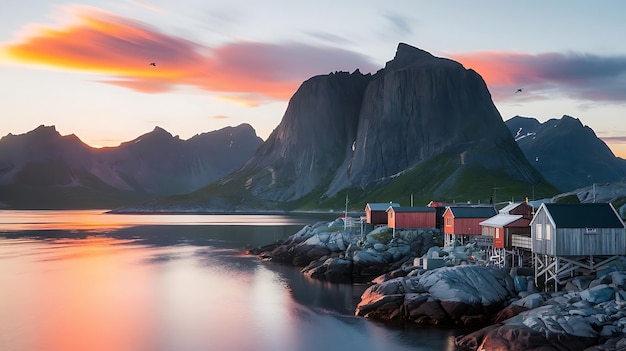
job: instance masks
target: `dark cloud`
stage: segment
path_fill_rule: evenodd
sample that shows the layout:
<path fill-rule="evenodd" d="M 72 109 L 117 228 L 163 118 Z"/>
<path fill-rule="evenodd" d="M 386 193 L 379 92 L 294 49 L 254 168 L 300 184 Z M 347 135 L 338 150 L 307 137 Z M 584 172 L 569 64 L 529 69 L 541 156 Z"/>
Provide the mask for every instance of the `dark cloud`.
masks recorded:
<path fill-rule="evenodd" d="M 314 38 L 319 39 L 323 41 L 335 44 L 348 44 L 353 43 L 353 40 L 349 39 L 348 38 L 331 33 L 327 32 L 308 32 L 309 35 Z"/>
<path fill-rule="evenodd" d="M 409 17 L 396 13 L 388 13 L 383 16 L 391 23 L 391 25 L 395 32 L 402 34 L 412 34 L 413 30 L 411 24 L 411 20 Z"/>

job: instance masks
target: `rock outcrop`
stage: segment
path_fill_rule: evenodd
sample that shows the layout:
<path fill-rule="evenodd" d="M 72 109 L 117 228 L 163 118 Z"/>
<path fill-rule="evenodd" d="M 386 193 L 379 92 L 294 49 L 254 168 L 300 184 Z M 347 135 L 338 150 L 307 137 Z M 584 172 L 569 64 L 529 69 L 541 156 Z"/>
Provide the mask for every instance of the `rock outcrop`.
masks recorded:
<path fill-rule="evenodd" d="M 363 294 L 355 312 L 357 315 L 381 321 L 405 324 L 469 327 L 483 326 L 489 323 L 492 319 L 516 294 L 512 277 L 503 269 L 463 265 L 419 272 L 415 270 L 407 276 L 388 280 L 370 287 Z"/>
<path fill-rule="evenodd" d="M 604 273 L 592 280 L 585 276 L 576 278 L 568 284 L 567 291 L 542 296 L 532 295 L 535 301 L 526 311 L 521 312 L 516 316 L 456 339 L 457 345 L 474 350 L 593 350 L 620 350 L 626 347 L 626 313 L 624 308 L 626 304 L 626 271 L 614 271 Z M 586 287 L 580 291 L 577 287 Z M 517 301 L 517 305 L 524 304 Z"/>
<path fill-rule="evenodd" d="M 430 228 L 407 230 L 396 230 L 395 237 L 388 228 L 384 227 L 371 232 L 363 237 L 358 233 L 344 231 L 342 218 L 329 223 L 321 222 L 311 226 L 306 226 L 297 233 L 275 243 L 263 247 L 250 250 L 251 254 L 257 255 L 264 260 L 301 267 L 303 273 L 313 278 L 334 282 L 350 283 L 355 282 L 367 282 L 376 277 L 387 272 L 398 269 L 415 258 L 424 255 L 432 246 L 441 245 L 441 236 L 437 230 Z"/>

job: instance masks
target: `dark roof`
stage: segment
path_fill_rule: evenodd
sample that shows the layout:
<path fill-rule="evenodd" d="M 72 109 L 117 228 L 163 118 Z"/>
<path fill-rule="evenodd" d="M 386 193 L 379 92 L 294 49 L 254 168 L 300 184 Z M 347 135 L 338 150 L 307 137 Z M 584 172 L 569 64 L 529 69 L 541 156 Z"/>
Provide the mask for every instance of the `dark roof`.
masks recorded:
<path fill-rule="evenodd" d="M 449 208 L 455 218 L 489 218 L 494 216 L 498 213 L 493 206 L 484 206 L 466 207 L 468 206 L 455 207 L 451 206 Z"/>
<path fill-rule="evenodd" d="M 396 212 L 436 212 L 436 208 L 434 207 L 393 207 L 393 211 Z M 390 209 L 386 210 L 389 211 L 389 210 Z"/>
<path fill-rule="evenodd" d="M 545 203 L 546 208 L 554 221 L 557 228 L 623 228 L 622 222 L 612 207 L 609 203 L 595 203 L 573 204 L 565 204 Z"/>
<path fill-rule="evenodd" d="M 369 207 L 371 211 L 386 211 L 390 206 L 395 207 L 399 207 L 399 205 L 400 204 L 391 202 L 389 203 L 368 203 L 366 204 L 366 208 Z"/>

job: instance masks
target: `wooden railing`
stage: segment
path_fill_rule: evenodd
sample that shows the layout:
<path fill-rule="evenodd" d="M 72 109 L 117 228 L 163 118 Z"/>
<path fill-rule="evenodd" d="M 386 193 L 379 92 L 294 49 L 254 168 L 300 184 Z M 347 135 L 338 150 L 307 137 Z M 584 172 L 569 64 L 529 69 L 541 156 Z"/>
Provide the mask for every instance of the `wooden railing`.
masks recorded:
<path fill-rule="evenodd" d="M 532 244 L 531 237 L 529 236 L 514 235 L 516 234 L 512 235 L 512 239 L 511 243 L 513 247 L 523 248 L 527 249 L 531 249 L 532 248 Z"/>

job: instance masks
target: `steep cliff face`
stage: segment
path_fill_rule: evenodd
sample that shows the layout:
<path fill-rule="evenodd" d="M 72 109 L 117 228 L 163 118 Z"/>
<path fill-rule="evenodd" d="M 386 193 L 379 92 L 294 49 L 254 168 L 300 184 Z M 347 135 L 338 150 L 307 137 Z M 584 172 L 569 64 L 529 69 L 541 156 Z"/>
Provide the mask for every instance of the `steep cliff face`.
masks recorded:
<path fill-rule="evenodd" d="M 259 198 L 276 201 L 290 201 L 302 197 L 330 179 L 334 174 L 351 150 L 352 143 L 355 139 L 363 93 L 372 75 L 363 75 L 358 70 L 353 73 L 340 72 L 314 77 L 304 82 L 291 99 L 281 122 L 253 157 L 233 178 L 244 176 L 246 189 Z"/>
<path fill-rule="evenodd" d="M 546 179 L 561 191 L 569 191 L 598 183 L 622 181 L 626 178 L 626 161 L 615 156 L 605 143 L 588 126 L 584 126 L 578 119 L 565 115 L 558 119 L 551 119 L 543 123 L 531 118 L 517 116 L 505 122 L 525 156 Z"/>
<path fill-rule="evenodd" d="M 435 57 L 424 51 L 401 43 L 393 60 L 388 62 L 384 70 L 376 74 L 366 89 L 359 118 L 354 154 L 346 160 L 345 171 L 337 175 L 327 193 L 329 196 L 348 186 L 364 188 L 369 185 L 386 181 L 390 177 L 411 168 L 418 163 L 448 151 L 461 155 L 470 151 L 478 143 L 499 145 L 518 163 L 520 156 L 492 101 L 486 85 L 480 76 L 472 70 L 466 70 L 461 64 L 447 59 Z M 494 155 L 477 155 L 476 159 L 463 156 L 469 162 L 480 162 L 487 161 L 495 166 L 502 166 L 509 161 L 504 159 L 494 160 Z M 524 174 L 527 180 L 533 180 L 532 170 L 515 168 L 509 169 L 514 176 Z M 526 166 L 522 159 L 521 167 Z"/>
<path fill-rule="evenodd" d="M 463 192 L 477 175 L 483 178 L 481 192 L 488 201 L 493 184 L 486 184 L 496 177 L 506 177 L 506 182 L 518 182 L 513 186 L 531 188 L 530 184 L 546 184 L 540 174 L 531 166 L 515 143 L 493 103 L 489 92 L 480 75 L 451 60 L 436 57 L 424 51 L 401 43 L 393 60 L 373 76 L 354 73 L 336 73 L 312 78 L 304 82 L 292 98 L 281 123 L 246 165 L 219 184 L 228 186 L 229 192 L 246 191 L 251 197 L 239 198 L 241 204 L 259 199 L 275 202 L 295 201 L 305 197 L 308 203 L 335 197 L 344 190 L 356 192 L 362 199 L 366 194 L 403 178 L 404 191 L 420 190 L 427 196 L 450 195 Z M 201 197 L 214 196 L 217 189 L 208 187 Z"/>

